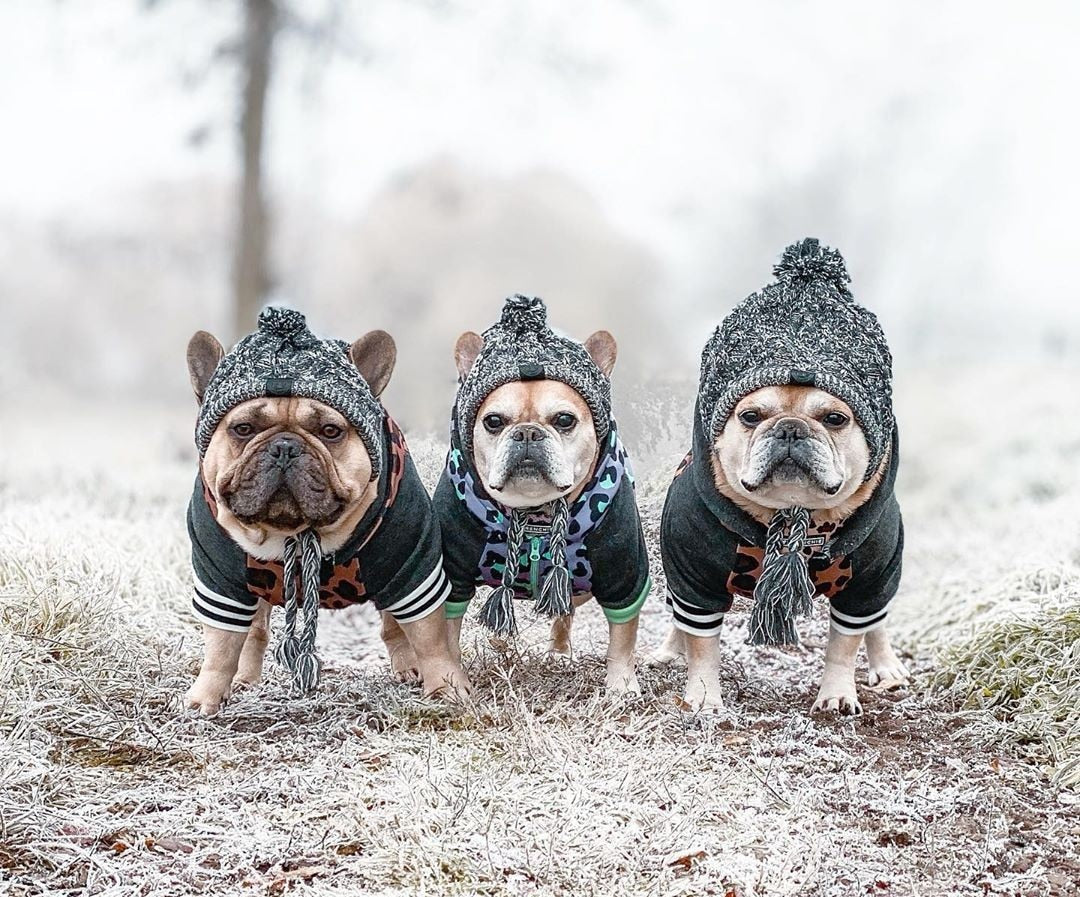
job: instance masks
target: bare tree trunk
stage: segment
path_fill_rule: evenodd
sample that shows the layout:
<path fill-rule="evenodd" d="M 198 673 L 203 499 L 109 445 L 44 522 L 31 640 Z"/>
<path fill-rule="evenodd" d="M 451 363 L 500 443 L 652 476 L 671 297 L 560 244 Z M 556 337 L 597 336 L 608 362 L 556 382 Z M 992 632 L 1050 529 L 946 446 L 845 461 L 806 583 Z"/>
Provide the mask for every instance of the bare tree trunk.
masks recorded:
<path fill-rule="evenodd" d="M 263 191 L 262 166 L 265 106 L 272 65 L 272 55 L 276 24 L 275 0 L 243 0 L 245 21 L 242 70 L 244 79 L 240 128 L 242 170 L 233 277 L 234 281 L 234 304 L 231 324 L 234 338 L 251 330 L 271 284 L 267 255 L 269 220 Z"/>

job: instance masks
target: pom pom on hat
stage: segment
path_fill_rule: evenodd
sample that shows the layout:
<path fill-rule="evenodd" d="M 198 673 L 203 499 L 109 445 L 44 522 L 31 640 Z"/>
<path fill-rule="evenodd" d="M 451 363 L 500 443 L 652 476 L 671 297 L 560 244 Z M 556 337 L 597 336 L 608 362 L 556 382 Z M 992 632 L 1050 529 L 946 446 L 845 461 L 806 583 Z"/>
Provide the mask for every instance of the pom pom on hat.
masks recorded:
<path fill-rule="evenodd" d="M 260 314 L 258 318 L 258 328 L 262 333 L 285 337 L 290 337 L 306 329 L 306 320 L 303 314 L 293 309 L 282 307 L 267 307 Z"/>
<path fill-rule="evenodd" d="M 848 285 L 851 279 L 842 256 L 837 250 L 822 246 L 816 238 L 806 238 L 788 246 L 784 251 L 780 260 L 773 268 L 773 273 L 779 282 L 792 286 L 799 284 L 808 284 L 816 281 L 828 284 L 845 297 L 852 298 Z"/>
<path fill-rule="evenodd" d="M 529 297 L 519 294 L 506 298 L 500 321 L 504 327 L 517 333 L 539 333 L 546 329 L 547 309 L 542 299 L 538 297 Z"/>

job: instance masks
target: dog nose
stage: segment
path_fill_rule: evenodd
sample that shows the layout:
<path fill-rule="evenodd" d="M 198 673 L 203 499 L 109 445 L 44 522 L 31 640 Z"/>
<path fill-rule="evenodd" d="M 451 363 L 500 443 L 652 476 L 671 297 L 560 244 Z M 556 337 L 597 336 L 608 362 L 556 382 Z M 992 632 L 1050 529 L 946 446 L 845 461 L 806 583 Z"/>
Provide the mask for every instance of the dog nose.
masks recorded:
<path fill-rule="evenodd" d="M 770 433 L 772 437 L 782 441 L 791 441 L 809 438 L 810 432 L 808 425 L 800 419 L 796 418 L 787 418 L 781 420 L 775 424 Z"/>
<path fill-rule="evenodd" d="M 268 454 L 283 468 L 287 467 L 298 457 L 303 453 L 303 444 L 300 438 L 291 434 L 282 434 L 272 440 L 267 449 Z"/>
<path fill-rule="evenodd" d="M 520 425 L 512 434 L 512 439 L 517 442 L 532 443 L 543 441 L 548 438 L 548 434 L 542 427 L 534 425 Z"/>

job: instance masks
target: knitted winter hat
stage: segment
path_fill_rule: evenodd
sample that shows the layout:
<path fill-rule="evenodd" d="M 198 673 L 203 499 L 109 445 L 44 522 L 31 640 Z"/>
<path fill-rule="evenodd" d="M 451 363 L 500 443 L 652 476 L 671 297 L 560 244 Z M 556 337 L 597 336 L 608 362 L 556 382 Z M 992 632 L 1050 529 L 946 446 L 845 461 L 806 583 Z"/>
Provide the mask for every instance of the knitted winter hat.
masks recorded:
<path fill-rule="evenodd" d="M 500 320 L 483 332 L 483 347 L 468 374 L 460 384 L 456 401 L 456 417 L 463 449 L 467 456 L 471 451 L 473 426 L 480 406 L 495 389 L 509 382 L 548 379 L 563 382 L 578 392 L 589 406 L 601 445 L 608 434 L 610 422 L 610 381 L 594 362 L 583 345 L 553 332 L 546 324 L 546 308 L 542 299 L 518 294 L 506 299 Z"/>
<path fill-rule="evenodd" d="M 195 441 L 201 457 L 205 454 L 217 425 L 230 410 L 239 404 L 254 398 L 295 396 L 318 400 L 340 412 L 357 430 L 364 442 L 372 462 L 372 479 L 378 478 L 382 466 L 384 409 L 359 372 L 349 355 L 349 344 L 339 340 L 318 338 L 306 327 L 305 316 L 289 308 L 269 307 L 259 315 L 257 331 L 243 338 L 220 362 L 205 391 L 196 426 Z"/>
<path fill-rule="evenodd" d="M 776 280 L 746 299 L 728 315 L 706 345 L 702 356 L 699 403 L 702 426 L 710 442 L 721 432 L 740 399 L 764 386 L 796 384 L 815 386 L 845 401 L 851 408 L 872 452 L 866 475 L 867 479 L 878 470 L 894 426 L 891 392 L 891 355 L 876 316 L 855 302 L 848 287 L 850 279 L 840 252 L 820 245 L 817 239 L 807 238 L 788 247 L 773 270 Z"/>

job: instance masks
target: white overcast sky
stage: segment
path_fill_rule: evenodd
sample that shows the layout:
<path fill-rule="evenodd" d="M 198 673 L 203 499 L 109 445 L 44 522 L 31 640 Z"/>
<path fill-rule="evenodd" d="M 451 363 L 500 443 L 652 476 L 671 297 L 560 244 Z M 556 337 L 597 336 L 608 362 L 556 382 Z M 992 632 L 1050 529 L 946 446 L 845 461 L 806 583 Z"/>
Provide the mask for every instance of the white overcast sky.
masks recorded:
<path fill-rule="evenodd" d="M 693 290 L 719 232 L 737 234 L 737 217 L 766 191 L 774 195 L 836 158 L 846 159 L 865 194 L 867 214 L 901 211 L 932 229 L 939 208 L 947 209 L 949 238 L 968 228 L 979 234 L 1002 302 L 1012 302 L 1033 279 L 1037 305 L 1063 301 L 1050 267 L 1071 264 L 1077 253 L 1080 55 L 1078 4 L 794 2 L 739 3 L 634 0 L 438 3 L 373 0 L 344 5 L 349 53 L 322 67 L 295 39 L 284 42 L 274 98 L 268 162 L 274 189 L 304 198 L 348 219 L 396 172 L 442 153 L 497 176 L 546 166 L 569 174 L 595 196 L 618 228 L 648 244 L 681 290 Z M 227 65 L 216 65 L 196 87 L 182 88 L 182 73 L 204 67 L 215 44 L 235 29 L 235 2 L 163 0 L 149 13 L 135 0 L 8 0 L 0 4 L 0 213 L 37 218 L 122 215 L 130 197 L 150 183 L 233 176 L 233 78 Z M 204 123 L 212 130 L 202 148 L 191 149 L 185 136 Z M 964 172 L 985 164 L 992 175 L 985 184 L 965 182 Z M 911 264 L 926 262 L 911 224 Z M 312 0 L 302 7 L 315 17 L 326 4 Z M 896 134 L 887 129 L 896 115 L 905 123 Z"/>

